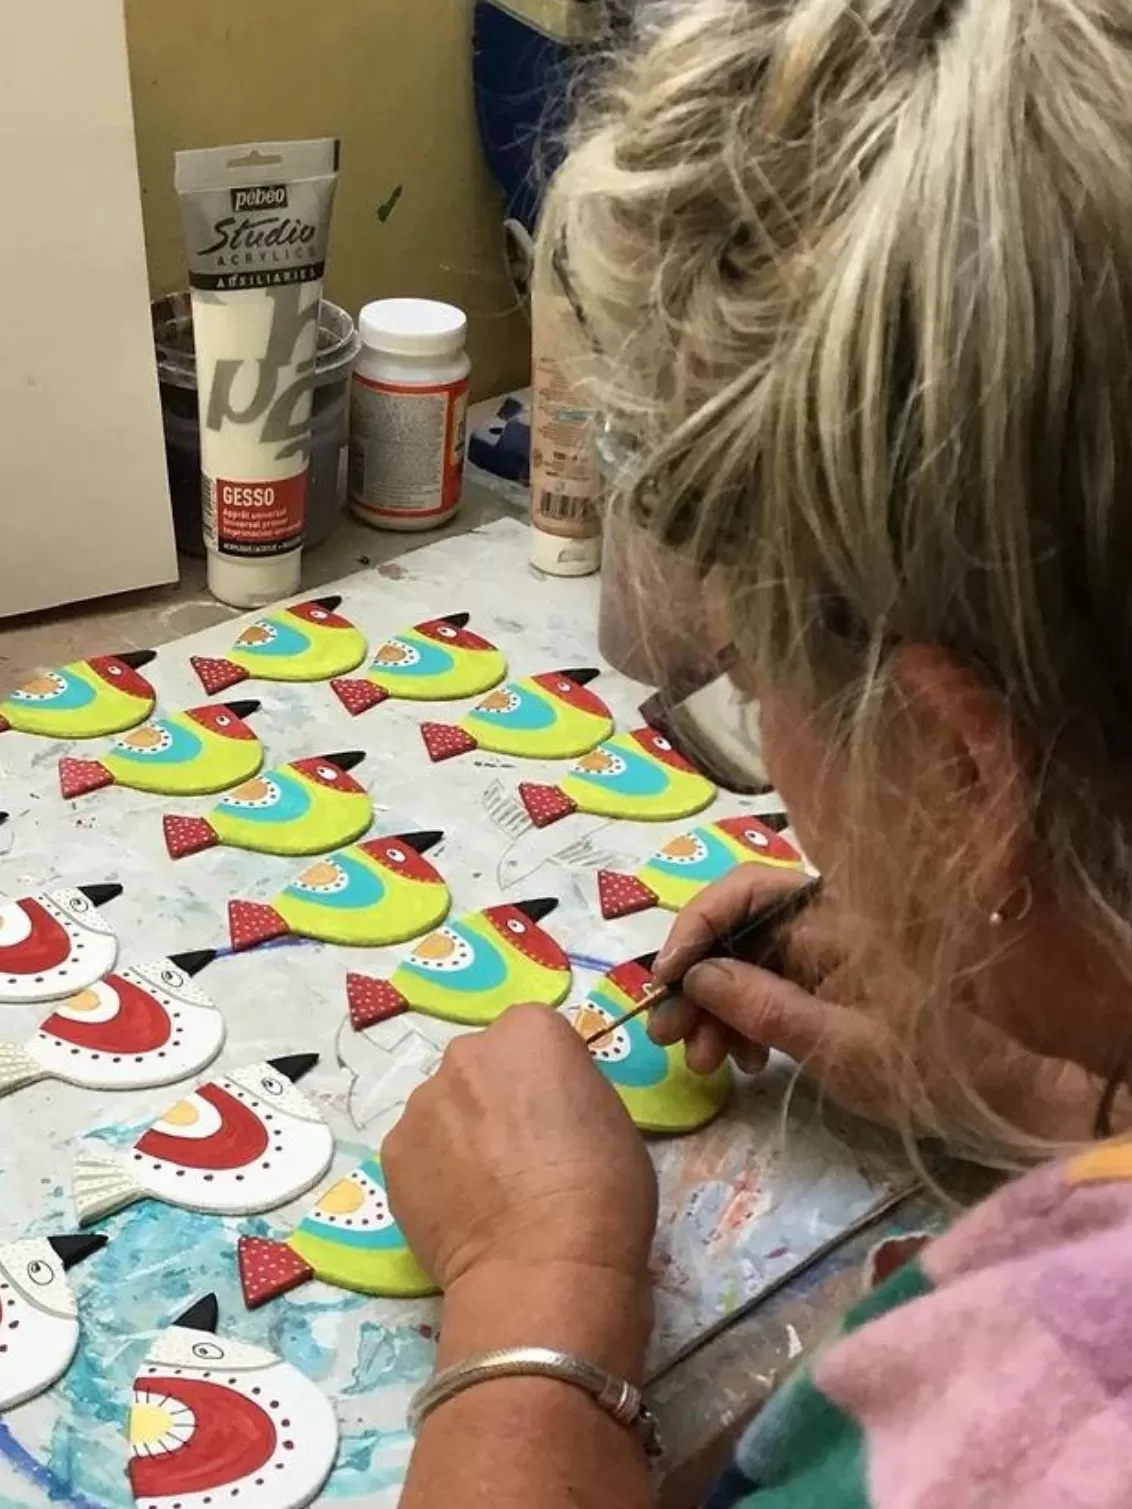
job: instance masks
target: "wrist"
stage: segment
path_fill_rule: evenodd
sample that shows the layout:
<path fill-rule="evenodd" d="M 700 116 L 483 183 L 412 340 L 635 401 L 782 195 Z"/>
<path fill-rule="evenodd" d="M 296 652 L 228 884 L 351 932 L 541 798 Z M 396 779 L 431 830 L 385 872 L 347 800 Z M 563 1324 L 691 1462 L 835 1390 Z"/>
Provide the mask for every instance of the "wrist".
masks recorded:
<path fill-rule="evenodd" d="M 549 1262 L 532 1267 L 498 1258 L 468 1270 L 450 1286 L 445 1296 L 437 1366 L 443 1369 L 478 1353 L 504 1347 L 525 1346 L 547 1347 L 575 1354 L 633 1383 L 641 1383 L 653 1318 L 652 1284 L 646 1271 L 634 1276 L 617 1270 L 573 1261 Z"/>

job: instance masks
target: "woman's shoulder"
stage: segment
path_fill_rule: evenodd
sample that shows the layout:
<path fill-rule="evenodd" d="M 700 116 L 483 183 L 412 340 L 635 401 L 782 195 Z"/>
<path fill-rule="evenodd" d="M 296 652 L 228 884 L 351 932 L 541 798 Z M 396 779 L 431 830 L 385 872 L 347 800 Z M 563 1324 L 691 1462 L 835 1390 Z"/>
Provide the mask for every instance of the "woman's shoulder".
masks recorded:
<path fill-rule="evenodd" d="M 1132 1142 L 1104 1144 L 1012 1183 L 966 1216 L 853 1308 L 832 1343 L 777 1395 L 743 1442 L 737 1470 L 713 1502 L 792 1509 L 918 1509 L 922 1505 L 987 1503 L 1005 1509 L 1063 1509 L 1066 1502 L 1108 1509 L 1127 1504 L 1132 1440 L 1132 1265 Z"/>
<path fill-rule="evenodd" d="M 1091 1267 L 1103 1262 L 1112 1249 L 1112 1239 L 1132 1226 L 1132 1138 L 1103 1142 L 1009 1184 L 967 1214 L 923 1252 L 923 1264 L 935 1286 L 965 1280 L 1004 1281 L 1008 1275 L 1020 1278 L 1048 1265 L 1055 1270 L 1063 1266 L 1069 1253 L 1088 1247 Z"/>

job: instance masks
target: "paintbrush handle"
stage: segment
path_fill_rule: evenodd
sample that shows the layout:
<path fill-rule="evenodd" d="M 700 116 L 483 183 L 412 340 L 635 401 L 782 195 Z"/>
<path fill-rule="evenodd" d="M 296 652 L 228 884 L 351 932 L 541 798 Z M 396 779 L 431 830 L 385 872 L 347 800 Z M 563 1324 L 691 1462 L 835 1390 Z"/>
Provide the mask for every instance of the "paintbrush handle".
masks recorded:
<path fill-rule="evenodd" d="M 822 881 L 817 879 L 776 899 L 740 927 L 724 937 L 698 963 L 711 959 L 732 959 L 782 973 L 783 963 L 778 948 L 782 930 L 799 917 L 817 900 L 822 891 Z M 680 994 L 682 981 L 666 986 L 651 986 L 640 1004 L 585 1040 L 589 1048 L 656 1007 L 669 998 Z"/>
<path fill-rule="evenodd" d="M 591 1047 L 610 1035 L 621 1027 L 637 1019 L 646 1013 L 654 1009 L 675 993 L 668 987 L 655 986 L 649 989 L 641 1003 L 631 1011 L 612 1021 L 585 1040 L 587 1047 Z"/>

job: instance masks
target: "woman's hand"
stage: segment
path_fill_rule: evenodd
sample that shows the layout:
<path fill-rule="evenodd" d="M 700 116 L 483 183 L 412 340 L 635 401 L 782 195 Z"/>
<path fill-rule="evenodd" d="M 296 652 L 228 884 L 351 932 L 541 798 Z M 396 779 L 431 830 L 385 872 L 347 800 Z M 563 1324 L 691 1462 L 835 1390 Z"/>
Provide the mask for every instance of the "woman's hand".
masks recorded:
<path fill-rule="evenodd" d="M 614 1090 L 597 1069 L 585 1044 L 561 1014 L 542 1006 L 516 1006 L 486 1030 L 459 1038 L 448 1048 L 438 1073 L 411 1096 L 405 1114 L 381 1148 L 392 1209 L 415 1255 L 445 1292 L 440 1365 L 494 1347 L 542 1345 L 578 1353 L 626 1378 L 640 1379 L 652 1322 L 652 1294 L 648 1266 L 657 1213 L 656 1178 L 646 1147 Z"/>
<path fill-rule="evenodd" d="M 649 1028 L 654 1040 L 665 1045 L 685 1041 L 688 1064 L 696 1073 L 711 1074 L 730 1056 L 750 1074 L 764 1069 L 771 1049 L 782 1051 L 802 1065 L 841 1105 L 883 1121 L 885 1107 L 875 1101 L 870 1081 L 891 1027 L 865 1011 L 835 1004 L 805 988 L 825 989 L 840 960 L 828 897 L 822 897 L 790 927 L 788 951 L 792 975 L 805 981 L 805 985 L 742 962 L 704 958 L 719 938 L 736 929 L 781 894 L 808 884 L 806 878 L 745 864 L 704 892 L 680 914 L 654 967 L 660 983 L 683 981 L 682 996 L 653 1013 Z"/>
<path fill-rule="evenodd" d="M 843 1108 L 887 1126 L 907 1124 L 909 1110 L 895 1069 L 913 1049 L 907 1023 L 917 1004 L 916 987 L 893 960 L 873 959 L 867 980 L 861 980 L 858 940 L 846 937 L 849 925 L 828 891 L 790 927 L 785 951 L 790 963 L 790 980 L 740 962 L 704 959 L 712 944 L 785 891 L 806 881 L 746 864 L 703 893 L 678 918 L 654 968 L 661 982 L 685 981 L 680 999 L 654 1012 L 649 1031 L 658 1044 L 685 1042 L 689 1065 L 698 1073 L 711 1073 L 730 1055 L 747 1072 L 759 1073 L 773 1048 L 787 1054 Z M 1028 1136 L 1070 1141 L 1089 1138 L 1101 1085 L 1077 1065 L 1038 1056 L 962 1005 L 955 1005 L 958 1020 L 950 1037 L 963 1062 L 913 1062 L 923 1100 L 931 1096 L 939 1119 L 919 1118 L 915 1130 L 946 1133 L 966 1120 L 970 1105 L 961 1087 L 963 1079 L 995 1114 Z M 1124 1104 L 1118 1108 L 1118 1124 L 1128 1124 Z"/>
<path fill-rule="evenodd" d="M 586 1358 L 621 1378 L 641 1383 L 653 1315 L 648 1263 L 656 1216 L 655 1176 L 643 1141 L 583 1042 L 563 1016 L 542 1006 L 515 1007 L 488 1029 L 453 1042 L 437 1075 L 413 1094 L 401 1122 L 385 1141 L 382 1155 L 393 1211 L 416 1255 L 446 1291 L 436 1361 L 441 1369 L 498 1348 L 548 1347 Z M 646 1460 L 634 1436 L 576 1387 L 552 1379 L 520 1377 L 479 1385 L 451 1400 L 425 1420 L 402 1501 L 410 1509 L 451 1505 L 645 1505 L 649 1500 Z"/>
<path fill-rule="evenodd" d="M 511 1269 L 567 1264 L 614 1271 L 637 1282 L 645 1278 L 656 1219 L 656 1177 L 643 1142 L 613 1089 L 597 1069 L 585 1044 L 561 1014 L 539 1006 L 514 1007 L 487 1030 L 458 1038 L 446 1052 L 439 1072 L 411 1096 L 403 1118 L 386 1140 L 382 1152 L 393 1211 L 418 1259 L 446 1291 L 472 1270 L 503 1262 Z"/>

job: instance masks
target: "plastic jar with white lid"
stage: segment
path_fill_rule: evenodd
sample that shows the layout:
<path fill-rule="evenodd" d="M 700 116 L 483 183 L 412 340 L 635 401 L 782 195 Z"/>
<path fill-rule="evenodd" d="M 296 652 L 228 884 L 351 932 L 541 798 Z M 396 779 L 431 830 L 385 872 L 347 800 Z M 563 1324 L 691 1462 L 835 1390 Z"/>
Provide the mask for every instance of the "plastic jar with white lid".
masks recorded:
<path fill-rule="evenodd" d="M 471 364 L 466 351 L 467 317 L 460 309 L 444 303 L 419 299 L 392 299 L 370 303 L 361 310 L 358 325 L 363 344 L 352 382 L 349 493 L 351 511 L 363 522 L 377 528 L 401 531 L 425 530 L 443 525 L 455 515 L 461 501 L 466 445 L 468 392 Z"/>

